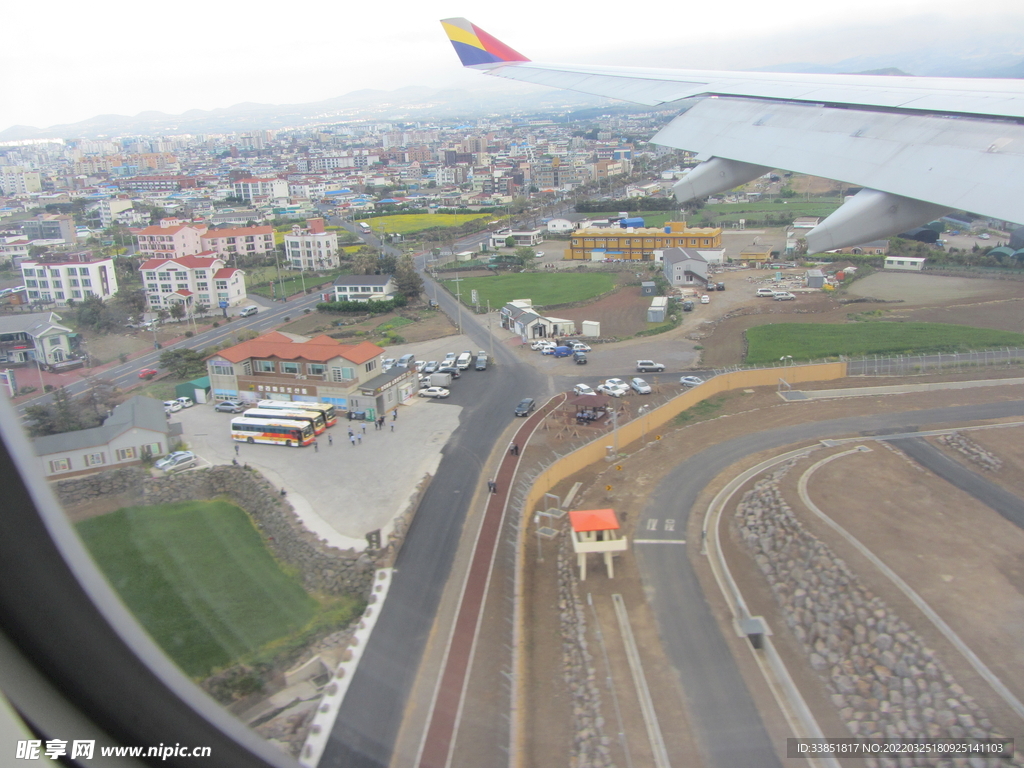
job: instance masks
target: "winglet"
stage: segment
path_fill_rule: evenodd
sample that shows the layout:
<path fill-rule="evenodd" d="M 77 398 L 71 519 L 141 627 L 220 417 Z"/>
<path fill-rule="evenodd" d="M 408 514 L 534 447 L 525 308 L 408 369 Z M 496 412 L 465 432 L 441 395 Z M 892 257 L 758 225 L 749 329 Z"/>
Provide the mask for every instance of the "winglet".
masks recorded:
<path fill-rule="evenodd" d="M 481 65 L 528 61 L 530 60 L 487 33 L 464 18 L 451 18 L 440 21 L 463 65 L 467 67 Z"/>

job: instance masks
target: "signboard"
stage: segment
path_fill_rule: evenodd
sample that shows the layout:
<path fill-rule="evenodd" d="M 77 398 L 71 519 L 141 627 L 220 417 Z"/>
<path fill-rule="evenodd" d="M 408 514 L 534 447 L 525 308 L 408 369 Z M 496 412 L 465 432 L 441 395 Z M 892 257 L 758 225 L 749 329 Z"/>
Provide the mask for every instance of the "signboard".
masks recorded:
<path fill-rule="evenodd" d="M 5 385 L 8 390 L 9 396 L 14 397 L 17 391 L 17 387 L 15 371 L 7 368 L 5 371 L 0 372 L 0 384 Z"/>
<path fill-rule="evenodd" d="M 477 289 L 471 289 L 471 302 L 474 306 L 479 304 L 478 292 Z"/>
<path fill-rule="evenodd" d="M 229 306 L 227 301 L 220 301 L 218 307 L 219 305 L 219 308 L 225 309 Z"/>

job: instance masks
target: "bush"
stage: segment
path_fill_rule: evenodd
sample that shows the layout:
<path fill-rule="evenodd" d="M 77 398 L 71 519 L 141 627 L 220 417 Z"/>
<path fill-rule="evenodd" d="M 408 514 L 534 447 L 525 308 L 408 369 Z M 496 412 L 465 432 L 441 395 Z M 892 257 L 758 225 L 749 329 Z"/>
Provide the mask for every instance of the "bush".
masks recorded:
<path fill-rule="evenodd" d="M 194 335 L 193 331 L 189 330 L 184 333 L 185 338 L 190 338 Z"/>
<path fill-rule="evenodd" d="M 354 313 L 375 315 L 388 313 L 407 304 L 407 300 L 404 295 L 398 294 L 392 300 L 382 301 L 371 300 L 366 302 L 345 301 L 323 302 L 317 304 L 316 309 L 320 311 L 338 313 Z"/>
<path fill-rule="evenodd" d="M 214 329 L 219 327 L 219 322 L 214 321 L 212 324 L 212 328 L 214 328 Z"/>
<path fill-rule="evenodd" d="M 286 316 L 283 318 L 283 322 L 286 323 L 290 321 L 290 316 Z"/>
<path fill-rule="evenodd" d="M 44 392 L 47 393 L 52 392 L 55 388 L 53 385 L 49 384 L 45 384 L 44 387 Z"/>
<path fill-rule="evenodd" d="M 119 362 L 123 364 L 127 362 L 129 356 L 125 353 L 123 352 L 118 355 Z"/>
<path fill-rule="evenodd" d="M 306 308 L 305 310 L 304 308 L 304 314 L 310 314 L 312 310 L 310 308 Z"/>

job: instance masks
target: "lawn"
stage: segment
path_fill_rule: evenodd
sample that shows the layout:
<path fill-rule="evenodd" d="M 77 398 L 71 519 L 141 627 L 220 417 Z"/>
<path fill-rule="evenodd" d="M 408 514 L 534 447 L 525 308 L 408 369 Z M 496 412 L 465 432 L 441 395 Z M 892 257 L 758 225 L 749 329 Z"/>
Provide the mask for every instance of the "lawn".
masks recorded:
<path fill-rule="evenodd" d="M 299 632 L 318 614 L 319 604 L 304 591 L 297 578 L 285 572 L 267 549 L 245 512 L 231 503 L 219 501 L 128 508 L 80 522 L 77 527 L 86 545 L 122 599 L 154 639 L 186 673 L 199 678 L 281 638 Z"/>
<path fill-rule="evenodd" d="M 614 287 L 615 279 L 612 274 L 592 272 L 575 274 L 557 273 L 521 273 L 460 279 L 462 302 L 470 306 L 472 289 L 478 290 L 480 305 L 485 305 L 489 301 L 492 308 L 497 308 L 515 299 L 532 299 L 535 306 L 548 306 L 583 301 L 607 293 Z M 458 284 L 453 280 L 445 280 L 441 283 L 454 295 Z"/>
<path fill-rule="evenodd" d="M 399 234 L 406 235 L 437 227 L 456 227 L 480 219 L 488 219 L 492 218 L 490 214 L 437 214 L 401 214 L 365 219 L 375 234 Z"/>
<path fill-rule="evenodd" d="M 785 356 L 791 356 L 798 361 L 847 356 L 950 353 L 991 348 L 1024 346 L 1024 334 L 949 324 L 921 323 L 871 322 L 845 325 L 786 323 L 757 326 L 746 330 L 748 349 L 745 362 L 749 364 L 766 364 L 778 361 Z"/>
<path fill-rule="evenodd" d="M 303 272 L 292 270 L 281 270 L 279 274 L 275 267 L 262 267 L 247 271 L 246 280 L 247 293 L 259 295 L 269 298 L 279 298 L 283 296 L 290 296 L 302 292 L 303 288 L 308 289 L 331 283 L 342 274 L 348 274 L 346 269 L 332 270 L 319 275 L 309 271 Z M 273 289 L 267 283 L 271 281 L 275 284 Z M 278 273 L 283 279 L 278 283 Z"/>
<path fill-rule="evenodd" d="M 701 211 L 692 216 L 696 220 L 704 211 L 714 213 L 717 221 L 733 222 L 742 218 L 759 220 L 768 214 L 802 216 L 827 217 L 839 207 L 840 202 L 835 199 L 805 201 L 798 198 L 791 198 L 783 202 L 763 201 L 736 203 L 720 203 L 705 205 Z"/>

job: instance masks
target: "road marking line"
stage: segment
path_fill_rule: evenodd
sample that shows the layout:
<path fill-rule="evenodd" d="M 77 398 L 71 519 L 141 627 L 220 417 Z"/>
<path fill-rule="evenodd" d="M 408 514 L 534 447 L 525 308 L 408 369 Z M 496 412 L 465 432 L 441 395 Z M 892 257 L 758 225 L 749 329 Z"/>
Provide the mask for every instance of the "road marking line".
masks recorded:
<path fill-rule="evenodd" d="M 682 544 L 686 544 L 686 539 L 634 539 L 633 544 L 648 544 L 663 543 Z"/>

